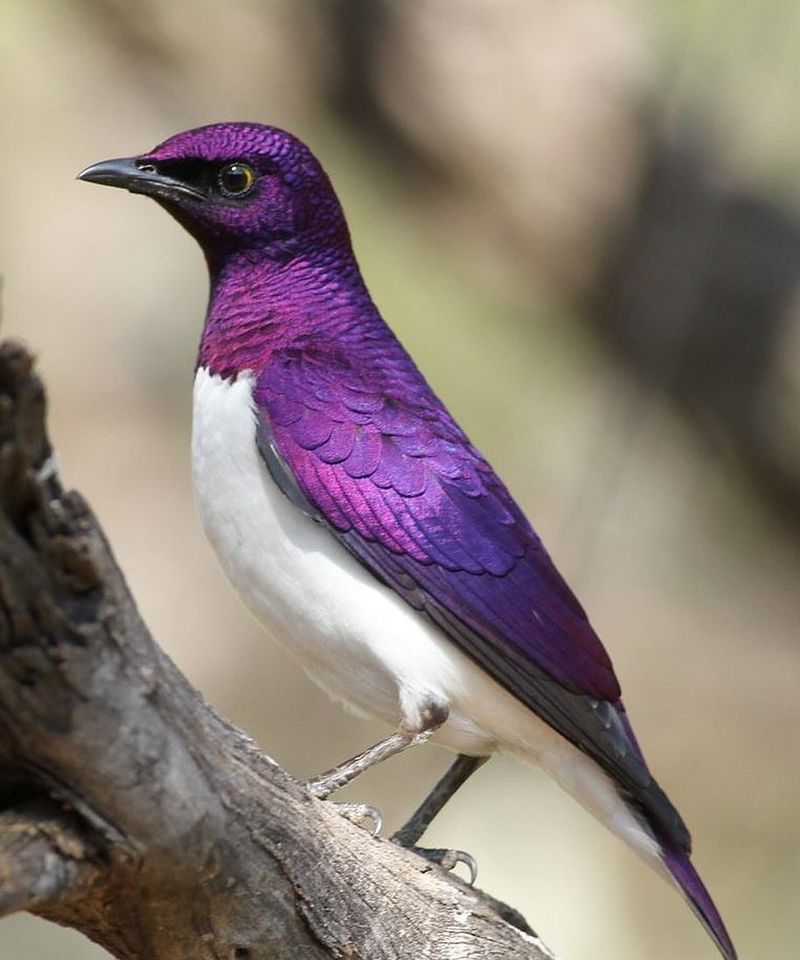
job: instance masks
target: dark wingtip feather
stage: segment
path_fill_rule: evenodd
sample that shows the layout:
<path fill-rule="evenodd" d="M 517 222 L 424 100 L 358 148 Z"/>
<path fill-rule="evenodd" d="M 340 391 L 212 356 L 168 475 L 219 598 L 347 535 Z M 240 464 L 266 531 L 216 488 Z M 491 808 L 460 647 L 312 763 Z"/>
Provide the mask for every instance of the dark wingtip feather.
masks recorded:
<path fill-rule="evenodd" d="M 707 890 L 684 850 L 672 844 L 667 844 L 662 847 L 662 860 L 691 907 L 718 947 L 725 960 L 737 960 L 737 953 L 723 922 Z"/>

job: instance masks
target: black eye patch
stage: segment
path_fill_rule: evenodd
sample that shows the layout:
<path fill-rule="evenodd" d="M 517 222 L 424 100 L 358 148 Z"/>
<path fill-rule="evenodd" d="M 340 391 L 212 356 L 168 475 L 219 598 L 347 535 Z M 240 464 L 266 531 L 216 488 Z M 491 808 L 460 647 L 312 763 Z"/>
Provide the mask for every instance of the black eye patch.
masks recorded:
<path fill-rule="evenodd" d="M 259 156 L 250 162 L 238 159 L 230 160 L 210 160 L 191 157 L 165 160 L 156 160 L 151 163 L 140 161 L 140 168 L 146 166 L 161 175 L 168 177 L 186 185 L 201 193 L 209 199 L 225 202 L 238 202 L 245 199 L 251 192 L 256 180 L 263 176 L 279 176 L 281 172 L 279 166 L 267 157 Z M 243 179 L 241 175 L 241 171 L 246 171 Z"/>
<path fill-rule="evenodd" d="M 188 158 L 157 162 L 155 166 L 160 173 L 192 186 L 205 193 L 211 192 L 215 181 L 215 171 L 214 166 L 203 160 L 194 158 Z"/>

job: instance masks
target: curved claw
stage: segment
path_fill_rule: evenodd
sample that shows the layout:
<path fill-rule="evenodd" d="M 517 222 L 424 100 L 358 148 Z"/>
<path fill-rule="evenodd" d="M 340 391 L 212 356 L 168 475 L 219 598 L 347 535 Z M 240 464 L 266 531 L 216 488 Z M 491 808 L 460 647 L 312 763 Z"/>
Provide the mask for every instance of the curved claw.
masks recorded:
<path fill-rule="evenodd" d="M 357 825 L 368 819 L 372 821 L 372 826 L 370 833 L 372 837 L 378 836 L 382 828 L 383 822 L 383 818 L 381 812 L 376 808 L 370 805 L 361 803 L 333 802 L 339 813 L 351 822 Z"/>
<path fill-rule="evenodd" d="M 473 856 L 465 851 L 457 850 L 446 850 L 443 857 L 439 862 L 444 869 L 451 871 L 460 863 L 464 864 L 469 871 L 469 886 L 474 886 L 477 876 L 478 871 L 477 862 Z"/>
<path fill-rule="evenodd" d="M 478 871 L 477 862 L 473 856 L 465 851 L 440 848 L 433 849 L 414 846 L 406 848 L 429 861 L 437 864 L 447 871 L 451 871 L 460 863 L 465 865 L 469 871 L 470 876 L 468 882 L 470 886 L 474 886 Z"/>

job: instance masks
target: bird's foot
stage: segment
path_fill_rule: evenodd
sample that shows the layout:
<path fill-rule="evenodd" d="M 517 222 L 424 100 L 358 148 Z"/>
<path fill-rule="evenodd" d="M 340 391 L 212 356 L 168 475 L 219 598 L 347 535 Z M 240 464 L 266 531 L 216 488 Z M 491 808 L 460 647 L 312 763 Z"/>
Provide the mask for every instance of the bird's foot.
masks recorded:
<path fill-rule="evenodd" d="M 469 885 L 474 886 L 478 873 L 477 863 L 474 857 L 465 851 L 439 848 L 434 849 L 415 846 L 407 846 L 405 848 L 429 861 L 438 865 L 448 871 L 452 871 L 459 864 L 464 864 L 469 872 Z"/>
<path fill-rule="evenodd" d="M 383 823 L 383 817 L 378 809 L 370 805 L 362 803 L 338 802 L 332 801 L 338 812 L 348 820 L 356 825 L 361 825 L 370 820 L 372 826 L 368 829 L 372 837 L 379 836 Z"/>

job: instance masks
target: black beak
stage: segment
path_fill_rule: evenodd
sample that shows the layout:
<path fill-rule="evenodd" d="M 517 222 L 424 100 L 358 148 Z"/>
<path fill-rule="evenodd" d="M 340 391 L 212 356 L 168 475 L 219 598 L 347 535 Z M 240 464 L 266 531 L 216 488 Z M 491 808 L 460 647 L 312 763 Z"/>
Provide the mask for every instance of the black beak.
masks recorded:
<path fill-rule="evenodd" d="M 167 199 L 183 196 L 198 200 L 206 200 L 206 195 L 196 187 L 159 171 L 157 165 L 144 159 L 132 158 L 120 158 L 100 162 L 89 166 L 78 174 L 77 179 L 89 182 L 123 188 L 132 192 Z"/>

